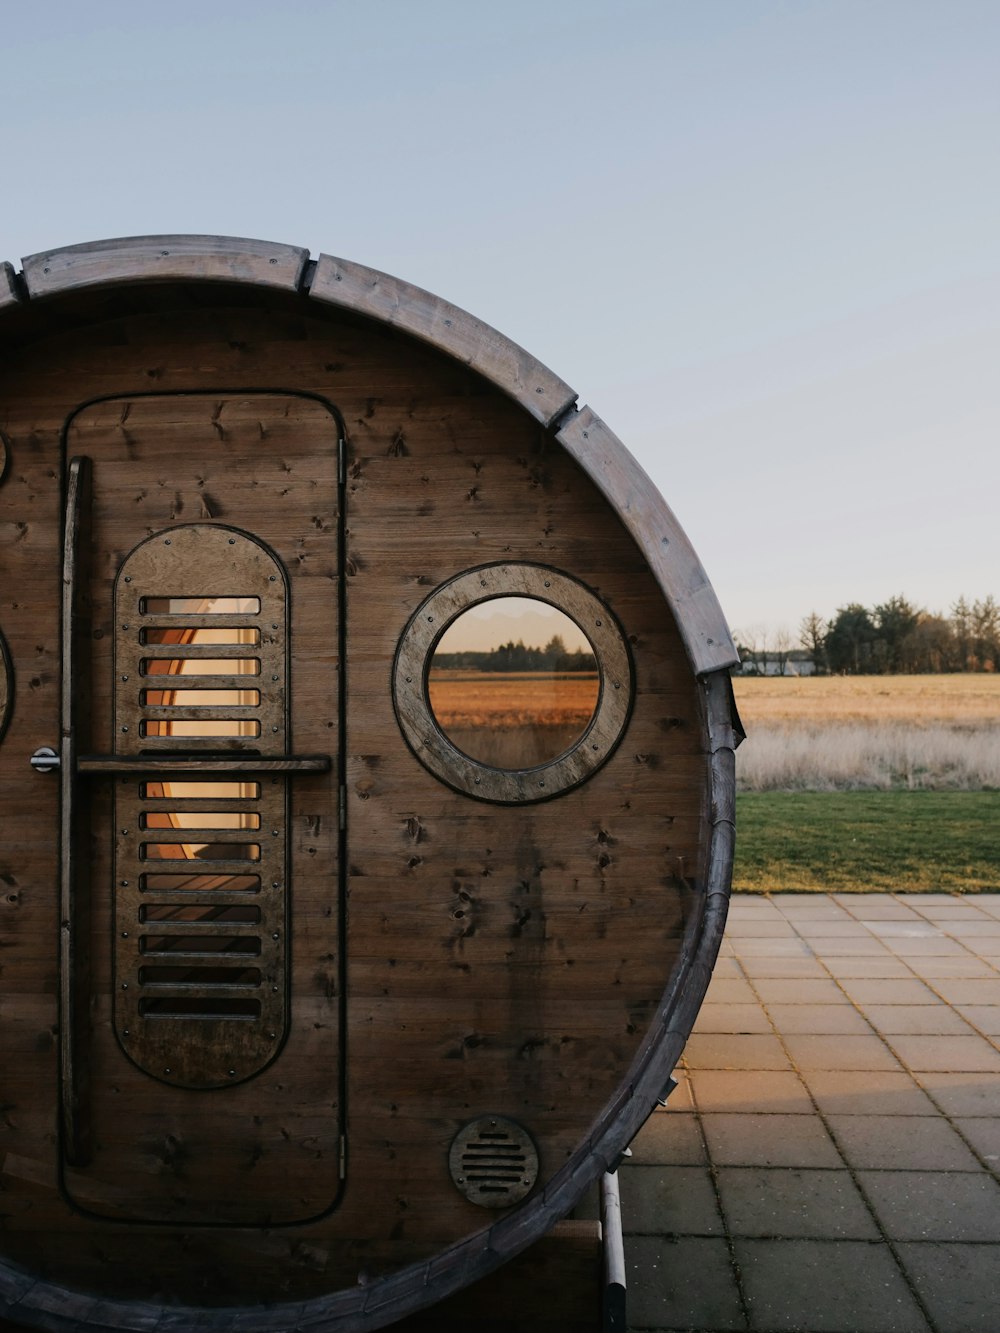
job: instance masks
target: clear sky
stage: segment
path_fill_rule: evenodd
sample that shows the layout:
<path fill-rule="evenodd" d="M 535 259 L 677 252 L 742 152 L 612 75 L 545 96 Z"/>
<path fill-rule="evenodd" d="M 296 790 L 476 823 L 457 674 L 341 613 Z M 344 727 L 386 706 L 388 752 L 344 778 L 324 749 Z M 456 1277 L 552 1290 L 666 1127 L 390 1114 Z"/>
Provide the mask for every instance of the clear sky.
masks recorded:
<path fill-rule="evenodd" d="M 163 232 L 201 232 L 264 237 L 350 258 L 417 282 L 495 325 L 568 380 L 638 456 L 686 527 L 734 627 L 788 625 L 854 600 L 870 605 L 900 591 L 931 610 L 1000 590 L 1000 12 L 998 0 L 290 0 L 54 1 L 41 10 L 4 0 L 0 116 L 5 151 L 0 199 L 0 260 L 100 237 Z"/>

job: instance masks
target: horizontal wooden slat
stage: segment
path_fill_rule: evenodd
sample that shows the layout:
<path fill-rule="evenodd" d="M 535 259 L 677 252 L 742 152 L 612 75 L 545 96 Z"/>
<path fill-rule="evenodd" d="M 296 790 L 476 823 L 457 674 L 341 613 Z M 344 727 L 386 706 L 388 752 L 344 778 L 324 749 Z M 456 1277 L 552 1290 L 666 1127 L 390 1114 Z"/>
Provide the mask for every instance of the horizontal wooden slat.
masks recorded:
<path fill-rule="evenodd" d="M 166 660 L 231 659 L 259 660 L 261 645 L 252 643 L 226 644 L 163 643 L 147 641 L 141 645 L 146 651 L 146 656 L 152 660 L 162 659 Z M 160 629 L 168 629 L 172 627 L 159 624 L 153 628 Z M 241 678 L 246 682 L 250 679 L 249 675 Z"/>
<path fill-rule="evenodd" d="M 142 704 L 142 719 L 147 720 L 194 720 L 206 722 L 233 720 L 253 720 L 260 715 L 260 704 L 241 705 L 236 703 L 212 706 L 157 704 Z M 184 687 L 176 683 L 171 687 L 165 688 L 163 692 L 168 693 Z M 172 739 L 185 740 L 189 738 L 178 736 Z M 248 688 L 244 684 L 241 688 Z"/>
<path fill-rule="evenodd" d="M 330 771 L 332 757 L 325 755 L 267 758 L 241 753 L 230 758 L 218 756 L 203 757 L 187 754 L 144 756 L 86 755 L 79 758 L 76 769 L 81 773 L 97 776 L 133 774 L 161 775 L 165 774 L 246 773 L 316 773 Z"/>
<path fill-rule="evenodd" d="M 395 326 L 477 371 L 523 407 L 536 420 L 547 426 L 576 401 L 576 392 L 521 347 L 479 319 L 419 287 L 362 265 L 321 253 L 309 293 L 313 299 L 345 308 Z"/>
<path fill-rule="evenodd" d="M 205 282 L 237 282 L 292 291 L 297 290 L 309 256 L 306 249 L 245 238 L 192 235 L 167 235 L 109 239 L 42 252 L 25 258 L 22 262 L 27 291 L 33 299 L 101 285 L 111 286 L 132 282 L 200 281 Z"/>

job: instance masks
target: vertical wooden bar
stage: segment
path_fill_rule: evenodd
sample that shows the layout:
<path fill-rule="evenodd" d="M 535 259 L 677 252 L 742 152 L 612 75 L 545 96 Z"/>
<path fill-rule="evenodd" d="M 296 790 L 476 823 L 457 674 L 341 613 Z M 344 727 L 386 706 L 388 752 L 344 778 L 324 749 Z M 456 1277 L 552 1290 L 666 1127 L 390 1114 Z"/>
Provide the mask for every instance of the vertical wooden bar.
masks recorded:
<path fill-rule="evenodd" d="M 89 627 L 89 585 L 87 575 L 91 472 L 89 458 L 75 457 L 69 464 L 65 508 L 61 602 L 60 786 L 60 841 L 59 864 L 60 919 L 59 976 L 60 998 L 60 1096 L 61 1128 L 64 1157 L 73 1166 L 87 1160 L 89 1135 L 86 1120 L 86 1099 L 89 969 L 86 947 L 80 948 L 81 928 L 89 909 L 89 858 L 85 843 L 90 823 L 80 803 L 86 799 L 86 784 L 79 781 L 76 765 L 80 737 L 77 728 L 87 713 L 88 672 L 83 641 Z"/>

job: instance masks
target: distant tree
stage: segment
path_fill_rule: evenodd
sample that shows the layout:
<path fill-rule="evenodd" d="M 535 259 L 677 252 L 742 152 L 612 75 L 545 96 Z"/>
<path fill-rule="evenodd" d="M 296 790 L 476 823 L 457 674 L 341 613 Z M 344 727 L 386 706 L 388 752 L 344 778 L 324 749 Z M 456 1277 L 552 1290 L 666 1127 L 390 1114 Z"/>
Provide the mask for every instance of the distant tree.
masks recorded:
<path fill-rule="evenodd" d="M 896 595 L 874 608 L 872 617 L 876 632 L 873 648 L 875 667 L 878 672 L 894 674 L 906 670 L 906 642 L 917 626 L 921 613 L 901 595 Z"/>
<path fill-rule="evenodd" d="M 786 675 L 789 656 L 793 645 L 790 633 L 786 626 L 780 626 L 774 631 L 771 639 L 774 659 L 777 669 L 777 674 L 782 676 Z"/>
<path fill-rule="evenodd" d="M 955 639 L 951 621 L 941 616 L 921 612 L 917 624 L 907 636 L 905 643 L 903 670 L 909 673 L 940 673 L 956 669 L 954 663 L 956 659 Z"/>
<path fill-rule="evenodd" d="M 799 643 L 810 654 L 816 673 L 824 673 L 827 669 L 827 665 L 824 641 L 827 626 L 825 622 L 816 612 L 812 612 L 800 622 L 799 631 Z"/>
<path fill-rule="evenodd" d="M 758 624 L 736 631 L 735 639 L 743 670 L 747 674 L 766 675 L 769 656 L 767 627 Z"/>
<path fill-rule="evenodd" d="M 872 672 L 874 664 L 874 646 L 876 638 L 876 629 L 866 608 L 859 604 L 850 604 L 838 609 L 824 636 L 824 649 L 830 672 L 845 674 L 858 674 Z"/>
<path fill-rule="evenodd" d="M 977 600 L 973 603 L 971 611 L 973 648 L 979 670 L 994 672 L 1000 669 L 1000 608 L 993 597 L 991 594 L 981 601 Z"/>
<path fill-rule="evenodd" d="M 963 594 L 952 606 L 950 623 L 954 640 L 956 665 L 954 669 L 960 671 L 969 671 L 977 669 L 974 652 L 973 637 L 973 613 Z"/>

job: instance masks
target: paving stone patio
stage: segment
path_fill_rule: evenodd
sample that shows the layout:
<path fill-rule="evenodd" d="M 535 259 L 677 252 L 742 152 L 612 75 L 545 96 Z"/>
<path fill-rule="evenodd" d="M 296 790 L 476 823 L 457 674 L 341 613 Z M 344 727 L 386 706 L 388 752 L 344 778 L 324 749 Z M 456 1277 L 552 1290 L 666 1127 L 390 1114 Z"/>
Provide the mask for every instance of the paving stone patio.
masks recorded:
<path fill-rule="evenodd" d="M 725 942 L 668 1110 L 657 1111 L 637 1138 L 620 1178 L 629 1284 L 629 1328 L 665 1333 L 1000 1333 L 1000 896 L 775 894 L 734 898 Z"/>

